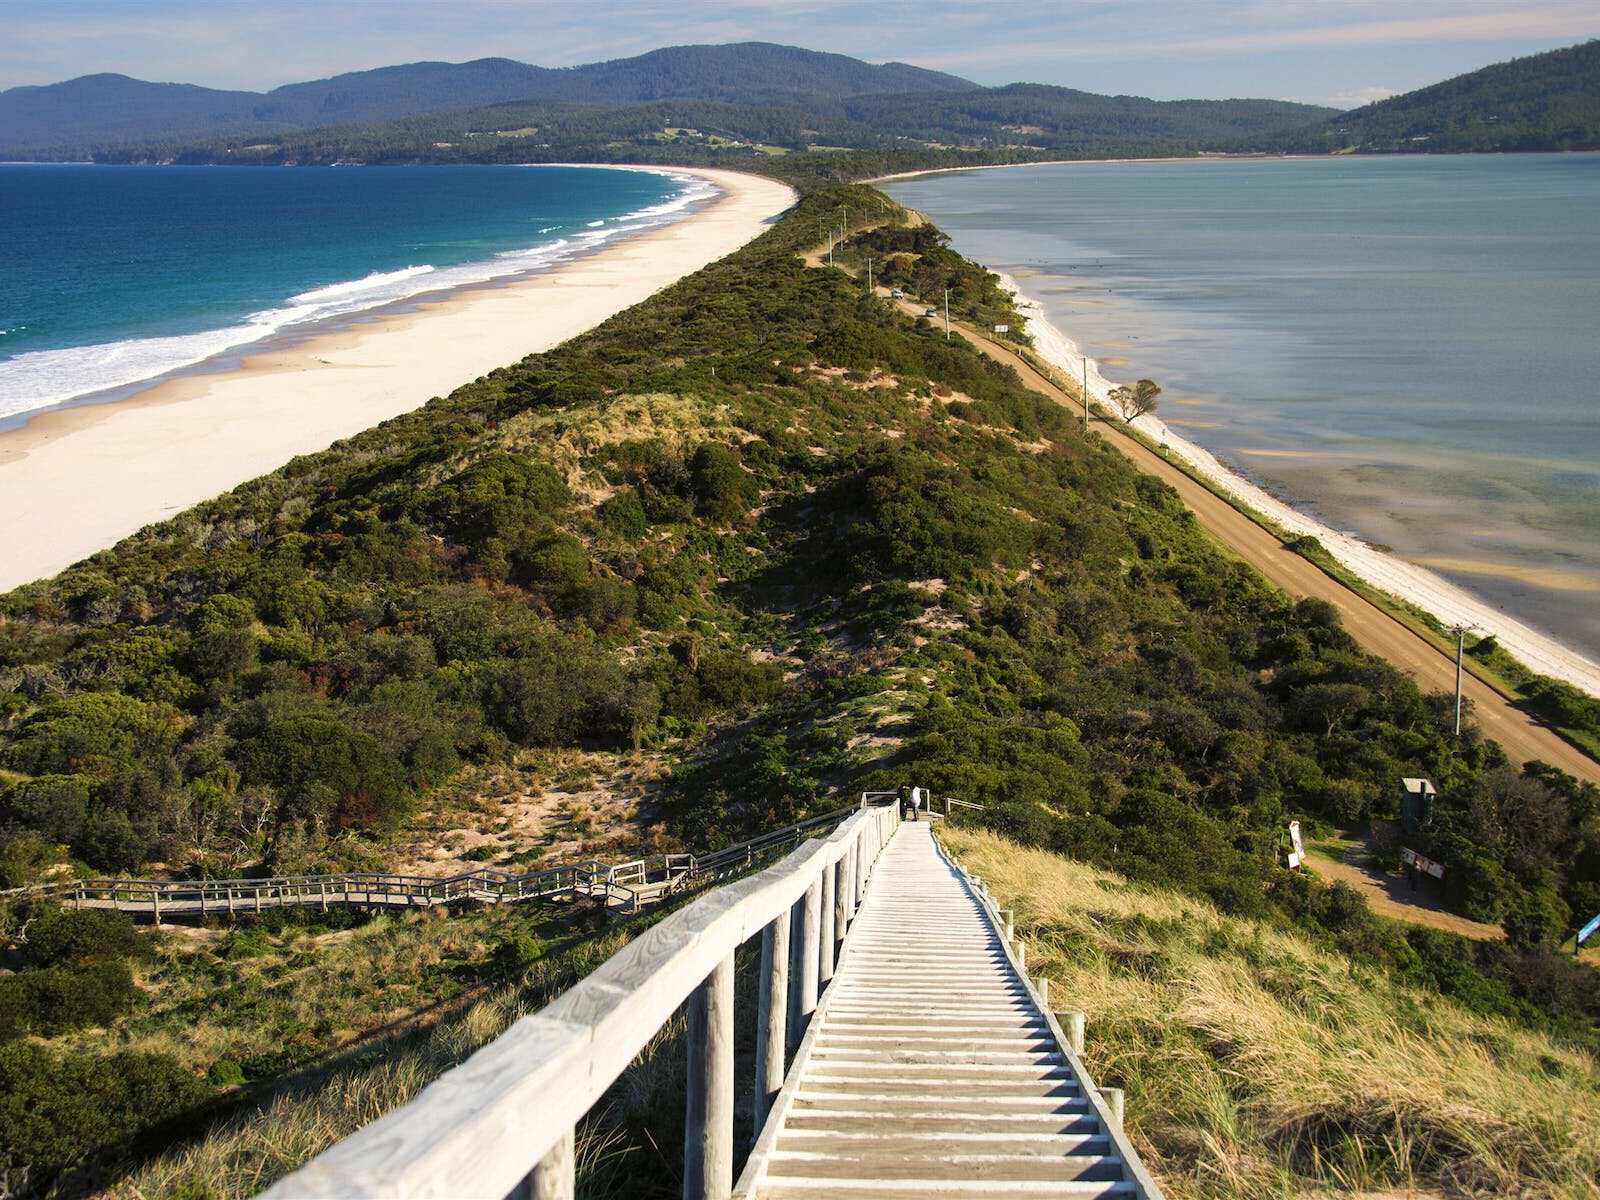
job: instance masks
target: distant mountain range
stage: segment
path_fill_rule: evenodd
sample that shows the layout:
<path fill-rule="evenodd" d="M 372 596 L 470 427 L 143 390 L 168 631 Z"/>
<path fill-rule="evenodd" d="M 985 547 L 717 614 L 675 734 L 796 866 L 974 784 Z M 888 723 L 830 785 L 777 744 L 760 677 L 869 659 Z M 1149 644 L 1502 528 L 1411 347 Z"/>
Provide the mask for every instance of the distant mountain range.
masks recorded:
<path fill-rule="evenodd" d="M 1282 130 L 1256 138 L 1251 145 L 1258 149 L 1297 152 L 1466 152 L 1600 149 L 1600 39 L 1583 44 L 1500 63 L 1324 120 L 1302 129 Z"/>
<path fill-rule="evenodd" d="M 493 57 L 460 64 L 425 62 L 357 72 L 253 94 L 95 74 L 58 84 L 0 91 L 0 157 L 255 163 L 545 161 L 567 158 L 739 164 L 760 156 L 764 168 L 779 174 L 848 177 L 913 166 L 1037 159 L 1216 152 L 1351 152 L 1586 149 L 1600 147 L 1600 41 L 1488 67 L 1351 112 L 1283 101 L 1256 99 L 1159 101 L 1026 83 L 994 87 L 900 63 L 873 65 L 845 56 L 765 43 L 671 47 L 624 59 L 556 70 Z"/>
<path fill-rule="evenodd" d="M 390 121 L 449 110 L 464 110 L 513 101 L 611 106 L 679 99 L 715 100 L 750 105 L 806 104 L 869 95 L 973 90 L 978 86 L 958 77 L 898 63 L 872 65 L 849 57 L 763 43 L 669 47 L 636 57 L 555 70 L 496 57 L 463 63 L 418 62 L 283 86 L 266 93 L 218 90 L 183 84 L 146 82 L 115 74 L 90 75 L 51 85 L 14 88 L 0 93 L 0 146 L 14 152 L 47 152 L 152 142 L 262 136 L 329 126 Z"/>
<path fill-rule="evenodd" d="M 1307 123 L 1337 110 L 1265 100 L 1159 102 L 1026 84 L 988 89 L 959 77 L 898 63 L 873 65 L 845 56 L 765 43 L 669 47 L 631 58 L 555 70 L 497 58 L 458 64 L 426 62 L 377 69 L 252 93 L 100 75 L 0 92 L 0 152 L 11 157 L 124 156 L 131 148 L 150 148 L 160 155 L 280 139 L 300 146 L 295 161 L 319 160 L 303 148 L 331 144 L 311 131 L 345 130 L 371 151 L 375 127 L 396 126 L 376 139 L 413 156 L 430 157 L 436 142 L 489 130 L 566 123 L 614 135 L 639 123 L 628 114 L 647 112 L 675 129 L 671 104 L 702 119 L 713 104 L 760 111 L 765 116 L 731 122 L 757 134 L 794 128 L 799 150 L 826 131 L 855 148 L 874 146 L 884 137 L 1017 147 L 1159 141 L 1174 147 Z M 407 131 L 427 127 L 430 140 L 414 145 Z M 719 128 L 738 114 L 720 110 Z"/>

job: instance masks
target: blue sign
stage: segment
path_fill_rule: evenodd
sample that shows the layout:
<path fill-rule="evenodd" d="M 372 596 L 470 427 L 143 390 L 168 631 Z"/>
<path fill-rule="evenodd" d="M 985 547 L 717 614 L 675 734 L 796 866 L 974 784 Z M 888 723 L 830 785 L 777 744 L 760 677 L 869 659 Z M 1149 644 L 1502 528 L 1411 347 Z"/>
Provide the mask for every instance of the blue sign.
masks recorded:
<path fill-rule="evenodd" d="M 1600 927 L 1600 915 L 1597 915 L 1577 933 L 1576 944 L 1581 946 L 1583 942 L 1596 932 Z"/>

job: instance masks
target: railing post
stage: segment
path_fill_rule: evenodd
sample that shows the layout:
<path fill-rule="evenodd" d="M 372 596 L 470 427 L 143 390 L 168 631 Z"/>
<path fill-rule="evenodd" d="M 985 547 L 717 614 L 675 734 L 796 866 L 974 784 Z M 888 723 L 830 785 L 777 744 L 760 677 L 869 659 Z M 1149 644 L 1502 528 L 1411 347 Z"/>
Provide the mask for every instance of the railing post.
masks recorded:
<path fill-rule="evenodd" d="M 819 874 L 812 882 L 805 895 L 802 917 L 801 940 L 800 1023 L 802 1032 L 818 1006 L 818 974 L 820 962 L 820 931 L 821 881 Z"/>
<path fill-rule="evenodd" d="M 819 936 L 818 940 L 819 958 L 818 974 L 819 990 L 824 989 L 833 978 L 834 970 L 833 949 L 835 941 L 835 900 L 836 872 L 833 863 L 823 867 L 820 880 L 819 909 Z"/>
<path fill-rule="evenodd" d="M 754 1136 L 759 1137 L 774 1101 L 781 1090 L 785 1075 L 786 1057 L 788 990 L 788 973 L 790 953 L 790 913 L 786 910 L 768 924 L 762 934 L 756 1030 L 759 1041 L 756 1052 L 754 1095 Z"/>
<path fill-rule="evenodd" d="M 687 1044 L 688 1059 L 683 1186 L 683 1200 L 726 1200 L 731 1195 L 733 1179 L 733 1044 L 734 962 L 731 954 L 721 962 L 691 996 L 688 1011 Z"/>
<path fill-rule="evenodd" d="M 839 948 L 847 933 L 850 917 L 848 902 L 848 892 L 850 885 L 847 868 L 848 854 L 845 854 L 830 870 L 834 876 L 834 886 L 833 943 L 828 949 L 829 961 L 836 964 L 839 956 Z"/>
<path fill-rule="evenodd" d="M 152 896 L 153 918 L 155 927 L 160 927 L 162 924 L 161 913 L 160 890 L 159 885 L 152 887 Z"/>
<path fill-rule="evenodd" d="M 1100 1088 L 1100 1094 L 1110 1111 L 1115 1127 L 1120 1130 L 1124 1123 L 1125 1111 L 1125 1096 L 1123 1088 Z"/>
<path fill-rule="evenodd" d="M 791 1054 L 797 1049 L 803 1032 L 802 1011 L 802 954 L 803 940 L 802 931 L 805 901 L 803 895 L 789 910 L 790 926 L 787 1005 L 786 1040 L 787 1051 Z"/>
<path fill-rule="evenodd" d="M 858 862 L 860 841 L 858 837 L 850 846 L 846 864 L 846 892 L 845 897 L 846 919 L 846 932 L 853 924 L 857 911 L 858 890 L 857 885 L 859 862 Z"/>
<path fill-rule="evenodd" d="M 554 1144 L 513 1196 L 512 1200 L 575 1200 L 575 1168 L 574 1133 L 570 1131 Z"/>
<path fill-rule="evenodd" d="M 1063 1014 L 1066 1018 L 1064 1031 L 1067 1035 L 1069 1045 L 1074 1053 L 1081 1056 L 1085 1049 L 1086 1017 L 1082 1011 L 1071 1011 Z"/>

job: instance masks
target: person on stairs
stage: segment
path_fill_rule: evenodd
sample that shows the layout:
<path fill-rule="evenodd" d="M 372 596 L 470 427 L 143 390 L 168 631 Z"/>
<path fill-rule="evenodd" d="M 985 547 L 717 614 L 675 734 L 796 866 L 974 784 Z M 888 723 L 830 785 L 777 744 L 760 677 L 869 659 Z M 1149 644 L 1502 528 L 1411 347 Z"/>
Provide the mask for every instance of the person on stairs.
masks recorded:
<path fill-rule="evenodd" d="M 908 784 L 904 783 L 897 789 L 897 795 L 901 820 L 909 820 L 912 810 L 912 802 L 913 788 Z"/>

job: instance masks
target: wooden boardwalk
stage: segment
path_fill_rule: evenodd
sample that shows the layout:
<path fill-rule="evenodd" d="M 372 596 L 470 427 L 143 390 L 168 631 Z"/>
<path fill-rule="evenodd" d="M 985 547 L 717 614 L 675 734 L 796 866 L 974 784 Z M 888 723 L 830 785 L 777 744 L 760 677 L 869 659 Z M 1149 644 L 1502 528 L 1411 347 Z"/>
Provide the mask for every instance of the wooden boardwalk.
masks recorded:
<path fill-rule="evenodd" d="M 856 810 L 842 809 L 807 819 L 717 851 L 658 855 L 609 865 L 593 860 L 519 873 L 484 866 L 446 878 L 389 873 L 355 873 L 230 879 L 166 880 L 114 878 L 78 879 L 0 891 L 0 902 L 49 898 L 76 909 L 108 909 L 149 917 L 159 926 L 164 918 L 234 916 L 287 907 L 353 907 L 374 909 L 429 907 L 467 902 L 495 904 L 585 896 L 618 911 L 635 913 L 667 896 L 707 882 L 719 882 L 748 870 L 839 824 Z"/>
<path fill-rule="evenodd" d="M 879 805 L 869 793 L 858 810 L 767 868 L 711 890 L 651 926 L 550 1005 L 526 1017 L 403 1105 L 330 1148 L 265 1192 L 260 1200 L 457 1200 L 460 1196 L 574 1200 L 578 1128 L 586 1115 L 677 1013 L 685 1020 L 683 1200 L 914 1200 L 990 1200 L 998 1196 L 1163 1198 L 1122 1129 L 1121 1092 L 1097 1088 L 1081 1066 L 1082 1022 L 1065 1032 L 1048 1009 L 1046 983 L 1025 976 L 1025 949 L 980 882 L 943 856 L 926 823 L 901 824 L 895 804 Z M 735 1181 L 735 1008 L 755 1000 L 754 1110 L 758 1137 Z M 738 951 L 760 946 L 755 993 L 741 1001 L 735 983 Z"/>
<path fill-rule="evenodd" d="M 740 1186 L 740 1195 L 786 1200 L 803 1197 L 948 1198 L 1011 1196 L 1111 1197 L 1141 1195 L 1138 1175 L 1119 1148 L 1120 1130 L 1108 1129 L 1107 1107 L 1090 1096 L 979 897 L 937 848 L 928 823 L 902 824 L 879 860 L 849 941 L 799 1058 Z"/>

